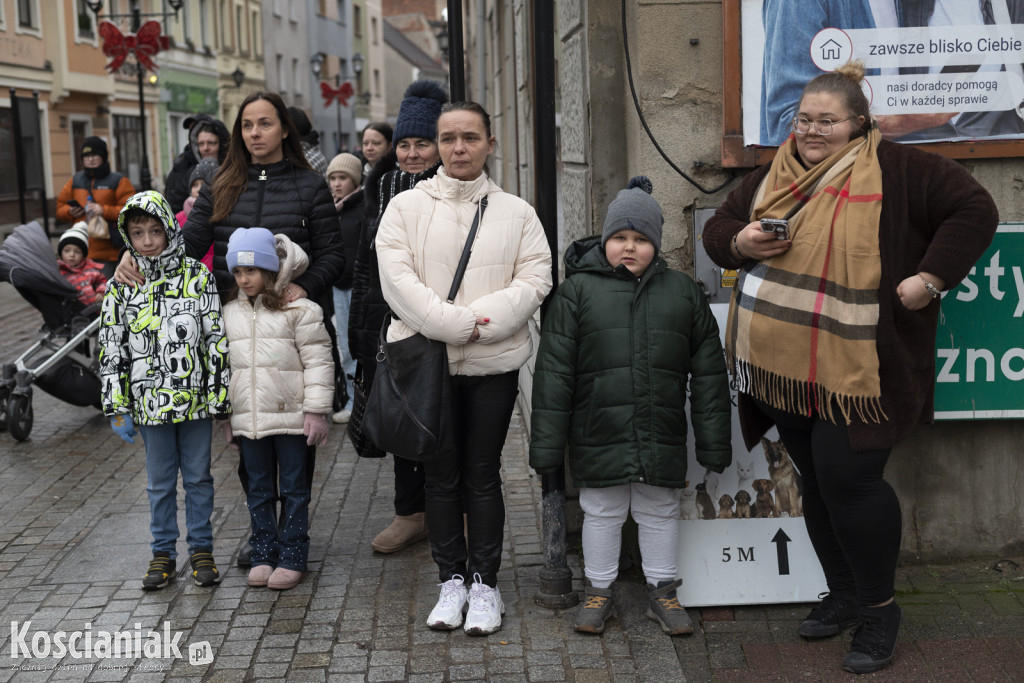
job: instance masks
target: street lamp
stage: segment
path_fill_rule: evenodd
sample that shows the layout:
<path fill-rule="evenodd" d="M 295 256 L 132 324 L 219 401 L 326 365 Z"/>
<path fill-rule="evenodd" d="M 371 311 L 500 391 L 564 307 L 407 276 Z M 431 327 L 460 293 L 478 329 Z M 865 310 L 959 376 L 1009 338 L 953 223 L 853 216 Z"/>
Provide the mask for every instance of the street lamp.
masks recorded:
<path fill-rule="evenodd" d="M 144 69 L 138 62 L 136 66 L 139 100 L 141 151 L 140 170 L 140 190 L 150 190 L 152 182 L 152 177 L 149 169 L 148 148 L 146 136 L 144 87 Z M 141 27 L 143 17 L 165 19 L 171 16 L 177 17 L 184 4 L 184 0 L 167 0 L 173 12 L 161 12 L 141 13 L 139 6 L 139 0 L 133 0 L 131 13 L 125 13 L 105 14 L 104 19 L 119 19 L 128 18 L 132 19 L 133 32 L 138 33 Z M 103 10 L 103 0 L 85 0 L 87 6 L 96 16 L 98 21 Z"/>
<path fill-rule="evenodd" d="M 231 73 L 231 77 L 236 87 L 240 88 L 243 84 L 246 76 L 245 72 L 241 70 L 240 66 L 236 66 L 236 69 Z"/>

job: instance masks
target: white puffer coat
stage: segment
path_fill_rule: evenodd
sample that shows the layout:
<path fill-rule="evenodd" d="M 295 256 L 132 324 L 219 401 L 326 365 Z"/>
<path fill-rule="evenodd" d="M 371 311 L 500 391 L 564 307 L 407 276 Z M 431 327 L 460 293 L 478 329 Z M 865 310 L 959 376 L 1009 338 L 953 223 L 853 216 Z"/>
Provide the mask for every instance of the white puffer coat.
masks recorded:
<path fill-rule="evenodd" d="M 229 345 L 229 354 L 232 371 L 229 394 L 232 399 L 231 427 L 234 434 L 254 439 L 277 434 L 303 434 L 305 413 L 331 413 L 334 387 L 334 370 L 330 340 L 324 325 L 322 307 L 307 299 L 300 299 L 279 310 L 269 310 L 263 304 L 262 293 L 252 302 L 241 294 L 238 298 L 225 305 L 223 311 Z M 285 235 L 279 234 L 274 237 L 280 251 L 283 247 L 287 255 L 282 260 L 276 287 L 278 292 L 307 268 L 307 255 Z"/>
<path fill-rule="evenodd" d="M 384 298 L 400 320 L 393 321 L 387 333 L 390 342 L 418 333 L 447 343 L 450 374 L 477 376 L 498 374 L 519 369 L 532 354 L 532 342 L 526 325 L 552 286 L 550 253 L 544 230 L 533 208 L 522 199 L 504 192 L 485 174 L 470 182 L 450 178 L 442 167 L 434 178 L 420 182 L 415 188 L 394 196 L 382 218 L 375 241 Z M 489 197 L 463 281 L 452 305 L 445 302 L 481 197 Z M 480 339 L 468 343 L 478 317 L 491 319 L 479 327 Z"/>

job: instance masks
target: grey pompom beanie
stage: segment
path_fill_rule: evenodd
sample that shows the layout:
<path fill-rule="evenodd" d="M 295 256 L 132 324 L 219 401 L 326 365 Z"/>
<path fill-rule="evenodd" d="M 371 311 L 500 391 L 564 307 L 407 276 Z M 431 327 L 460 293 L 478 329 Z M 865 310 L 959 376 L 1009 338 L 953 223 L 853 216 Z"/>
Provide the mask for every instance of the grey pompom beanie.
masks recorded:
<path fill-rule="evenodd" d="M 630 229 L 637 231 L 647 237 L 660 253 L 661 247 L 664 218 L 659 204 L 651 195 L 653 188 L 651 181 L 645 176 L 640 175 L 632 178 L 625 189 L 619 191 L 616 197 L 609 205 L 602 232 L 602 248 L 609 238 L 619 231 Z"/>

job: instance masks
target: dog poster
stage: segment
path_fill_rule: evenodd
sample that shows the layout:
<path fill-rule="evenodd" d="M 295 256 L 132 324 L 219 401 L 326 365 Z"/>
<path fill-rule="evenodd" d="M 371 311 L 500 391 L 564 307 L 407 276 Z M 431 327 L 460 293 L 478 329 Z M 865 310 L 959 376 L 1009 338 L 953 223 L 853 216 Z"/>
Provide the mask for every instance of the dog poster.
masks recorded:
<path fill-rule="evenodd" d="M 733 463 L 722 473 L 707 472 L 697 462 L 690 442 L 688 469 L 689 486 L 682 490 L 678 576 L 684 582 L 678 590 L 680 601 L 688 606 L 739 605 L 818 601 L 818 594 L 827 590 L 824 577 L 805 529 L 802 508 L 802 480 L 774 429 L 749 454 L 744 446 L 735 405 L 737 396 L 732 392 L 734 406 L 732 431 Z M 711 303 L 722 335 L 726 329 L 727 304 Z"/>

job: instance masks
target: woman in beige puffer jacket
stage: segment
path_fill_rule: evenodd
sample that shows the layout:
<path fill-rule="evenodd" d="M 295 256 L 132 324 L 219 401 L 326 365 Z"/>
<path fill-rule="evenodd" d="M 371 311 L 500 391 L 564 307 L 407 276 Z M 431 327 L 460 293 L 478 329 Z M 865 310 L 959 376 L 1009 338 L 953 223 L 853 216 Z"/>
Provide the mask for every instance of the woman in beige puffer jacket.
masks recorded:
<path fill-rule="evenodd" d="M 450 394 L 454 448 L 424 462 L 426 515 L 432 553 L 442 584 L 439 600 L 426 621 L 430 628 L 448 630 L 461 626 L 466 602 L 465 631 L 471 635 L 487 635 L 500 629 L 503 606 L 496 584 L 501 558 L 504 518 L 499 460 L 518 391 L 518 372 L 533 352 L 527 324 L 552 286 L 551 257 L 544 230 L 533 208 L 524 200 L 502 191 L 486 174 L 486 160 L 495 143 L 487 113 L 476 103 L 459 102 L 445 105 L 437 122 L 438 147 L 443 164 L 437 175 L 394 197 L 382 217 L 375 241 L 383 296 L 398 319 L 390 323 L 386 337 L 392 342 L 418 333 L 447 344 L 451 382 Z M 445 301 L 475 216 L 483 211 L 463 281 L 452 303 Z M 488 202 L 484 210 L 479 202 L 485 196 Z"/>

